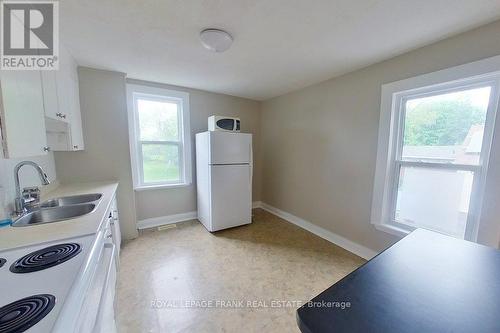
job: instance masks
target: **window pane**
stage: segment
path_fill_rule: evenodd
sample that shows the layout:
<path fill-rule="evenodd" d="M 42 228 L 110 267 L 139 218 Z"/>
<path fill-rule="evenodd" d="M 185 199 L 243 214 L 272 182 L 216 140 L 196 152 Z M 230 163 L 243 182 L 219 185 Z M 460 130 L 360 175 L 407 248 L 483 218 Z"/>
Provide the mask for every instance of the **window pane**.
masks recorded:
<path fill-rule="evenodd" d="M 178 104 L 172 102 L 164 101 L 141 99 L 137 99 L 138 114 L 139 118 L 140 136 L 140 141 L 179 141 L 178 124 Z"/>
<path fill-rule="evenodd" d="M 486 114 L 490 97 L 491 87 L 483 87 L 462 91 L 442 94 L 428 97 L 409 99 L 406 103 L 406 108 L 404 130 L 404 139 L 402 155 L 403 160 L 463 164 L 478 164 L 481 150 Z"/>
<path fill-rule="evenodd" d="M 143 163 L 144 183 L 171 182 L 180 181 L 179 155 L 179 148 L 177 145 L 159 144 L 142 144 Z"/>
<path fill-rule="evenodd" d="M 472 187 L 473 173 L 469 171 L 452 170 L 411 167 L 401 167 L 399 183 L 397 194 L 397 202 L 395 215 L 396 221 L 410 226 L 424 228 L 440 232 L 460 238 L 464 237 L 467 216 Z"/>

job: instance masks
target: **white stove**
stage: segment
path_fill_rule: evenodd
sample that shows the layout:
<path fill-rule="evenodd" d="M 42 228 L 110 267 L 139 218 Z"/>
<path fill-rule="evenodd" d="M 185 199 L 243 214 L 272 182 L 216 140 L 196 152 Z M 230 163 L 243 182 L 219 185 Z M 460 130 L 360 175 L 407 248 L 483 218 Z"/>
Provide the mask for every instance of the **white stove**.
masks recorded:
<path fill-rule="evenodd" d="M 18 248 L 0 252 L 0 265 L 0 284 L 2 292 L 0 298 L 0 333 L 15 332 L 52 332 L 60 314 L 65 306 L 65 302 L 73 287 L 92 249 L 95 239 L 95 234 L 83 237 L 65 239 L 33 246 Z"/>
<path fill-rule="evenodd" d="M 42 332 L 63 333 L 112 333 L 117 331 L 114 315 L 114 302 L 120 242 L 120 231 L 115 199 L 113 199 L 96 233 L 23 247 L 14 248 L 0 252 L 0 291 L 0 333 Z"/>

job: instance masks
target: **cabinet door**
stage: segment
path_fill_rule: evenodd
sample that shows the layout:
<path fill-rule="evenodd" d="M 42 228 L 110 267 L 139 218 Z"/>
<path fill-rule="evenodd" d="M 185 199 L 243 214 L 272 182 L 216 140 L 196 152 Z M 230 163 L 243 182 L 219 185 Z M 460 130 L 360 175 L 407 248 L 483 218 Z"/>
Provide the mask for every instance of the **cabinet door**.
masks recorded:
<path fill-rule="evenodd" d="M 119 219 L 116 197 L 115 197 L 112 202 L 111 209 L 111 220 L 110 224 L 112 232 L 113 243 L 115 244 L 116 248 L 116 253 L 119 255 L 121 243 L 121 233 Z M 118 263 L 118 259 L 117 257 L 117 261 Z"/>
<path fill-rule="evenodd" d="M 72 91 L 70 85 L 71 85 L 71 81 L 69 77 L 69 70 L 67 60 L 65 61 L 62 59 L 66 58 L 64 54 L 61 54 L 60 59 L 60 66 L 58 72 L 57 70 L 55 75 L 56 79 L 56 87 L 58 102 L 59 109 L 58 114 L 60 115 L 58 119 L 69 123 L 71 116 L 71 109 L 72 111 L 71 99 Z"/>
<path fill-rule="evenodd" d="M 41 75 L 43 95 L 44 102 L 45 116 L 57 120 L 63 120 L 61 113 L 59 111 L 59 104 L 57 92 L 56 71 L 41 71 Z"/>
<path fill-rule="evenodd" d="M 2 103 L 1 111 L 2 117 L 2 135 L 4 142 L 4 148 L 7 158 L 12 158 L 42 155 L 46 155 L 47 141 L 44 114 L 44 105 L 42 88 L 41 75 L 39 71 L 30 71 L 2 71 L 0 75 L 0 79 Z"/>
<path fill-rule="evenodd" d="M 77 67 L 75 63 L 73 67 L 74 76 L 70 76 L 71 100 L 70 130 L 71 146 L 72 150 L 83 150 L 84 148 L 83 132 L 82 127 L 81 115 L 79 97 L 79 84 L 77 74 Z"/>
<path fill-rule="evenodd" d="M 56 77 L 59 106 L 59 112 L 62 113 L 63 118 L 69 122 L 70 128 L 68 139 L 68 144 L 69 150 L 83 150 L 84 146 L 79 98 L 79 87 L 78 80 L 77 65 L 70 53 L 66 50 L 64 46 L 60 44 L 60 67 Z"/>

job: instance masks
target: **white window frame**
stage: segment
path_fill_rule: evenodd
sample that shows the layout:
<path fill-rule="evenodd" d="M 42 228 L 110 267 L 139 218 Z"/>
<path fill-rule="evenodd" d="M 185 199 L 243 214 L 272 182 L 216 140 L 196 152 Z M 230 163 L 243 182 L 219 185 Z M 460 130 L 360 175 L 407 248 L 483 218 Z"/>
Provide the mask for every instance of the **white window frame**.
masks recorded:
<path fill-rule="evenodd" d="M 192 181 L 191 156 L 191 139 L 190 122 L 189 93 L 144 85 L 127 83 L 127 102 L 129 126 L 129 138 L 134 189 L 137 191 L 150 189 L 167 188 L 186 186 L 190 185 Z M 147 143 L 156 144 L 156 143 L 178 145 L 180 153 L 179 156 L 180 181 L 170 182 L 166 182 L 144 183 L 143 176 L 142 145 L 145 141 L 140 140 L 139 122 L 137 108 L 137 99 L 141 97 L 151 100 L 167 101 L 178 104 L 179 135 L 180 141 L 147 141 Z"/>
<path fill-rule="evenodd" d="M 377 156 L 372 203 L 371 222 L 378 229 L 399 236 L 405 236 L 416 228 L 397 222 L 395 216 L 399 171 L 402 166 L 410 166 L 439 168 L 451 170 L 465 170 L 474 172 L 474 178 L 464 239 L 477 241 L 482 204 L 486 182 L 490 153 L 493 140 L 500 142 L 500 135 L 494 136 L 495 122 L 499 107 L 500 87 L 500 56 L 479 61 L 407 79 L 383 85 L 382 91 Z M 478 165 L 466 165 L 456 164 L 403 161 L 401 157 L 403 142 L 403 135 L 405 116 L 404 104 L 407 98 L 423 97 L 474 88 L 488 86 L 492 87 L 486 118 L 480 161 Z"/>

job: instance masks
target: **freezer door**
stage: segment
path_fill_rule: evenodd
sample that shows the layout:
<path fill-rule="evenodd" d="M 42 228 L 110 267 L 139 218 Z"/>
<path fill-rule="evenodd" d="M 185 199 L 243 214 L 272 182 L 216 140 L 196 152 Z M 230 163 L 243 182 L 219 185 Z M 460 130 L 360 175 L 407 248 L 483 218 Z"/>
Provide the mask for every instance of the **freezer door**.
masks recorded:
<path fill-rule="evenodd" d="M 240 225 L 251 223 L 251 168 L 247 165 L 217 165 L 211 167 L 211 214 L 211 231 L 215 231 Z"/>
<path fill-rule="evenodd" d="M 252 134 L 224 132 L 210 132 L 210 159 L 209 163 L 213 165 L 216 164 L 247 164 L 251 163 L 252 157 Z"/>

